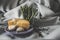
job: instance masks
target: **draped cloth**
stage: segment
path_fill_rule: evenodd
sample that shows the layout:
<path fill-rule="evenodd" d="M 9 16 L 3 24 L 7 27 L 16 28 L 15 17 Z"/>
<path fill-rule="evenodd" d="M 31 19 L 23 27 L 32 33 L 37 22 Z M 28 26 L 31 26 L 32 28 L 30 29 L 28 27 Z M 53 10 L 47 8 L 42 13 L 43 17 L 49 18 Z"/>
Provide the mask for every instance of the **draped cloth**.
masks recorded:
<path fill-rule="evenodd" d="M 4 12 L 6 12 L 4 16 L 6 17 L 6 20 L 10 19 L 10 18 L 18 18 L 18 10 L 19 10 L 20 6 L 23 3 L 26 1 L 22 0 L 22 1 L 19 0 L 11 0 L 9 1 L 9 0 L 6 0 L 6 3 L 1 4 L 2 5 L 2 9 L 0 9 L 0 10 L 3 10 Z M 52 10 L 54 13 L 59 12 L 60 10 L 59 8 L 60 6 L 59 5 L 60 5 L 58 1 L 55 1 L 55 0 L 49 0 L 49 1 L 47 1 L 47 3 L 46 3 L 46 0 L 45 1 L 40 1 L 41 2 L 40 6 L 42 7 L 40 9 L 41 9 L 40 13 L 43 13 L 42 15 L 44 15 L 44 18 L 46 14 L 44 15 L 45 11 L 46 13 L 50 13 Z M 49 18 L 44 19 L 38 22 L 35 22 L 36 24 L 40 22 L 40 24 L 39 25 L 40 27 L 48 27 L 48 28 L 51 28 L 49 29 L 48 33 L 51 32 L 56 29 L 59 28 L 60 25 L 59 17 L 57 16 L 57 17 L 49 17 Z M 39 3 L 38 0 L 33 0 Z M 19 4 L 21 2 L 21 4 Z M 6 12 L 7 10 L 8 12 Z M 56 24 L 57 26 L 55 26 Z M 17 3 L 18 3 L 18 6 Z M 49 3 L 47 4 L 47 3 Z M 47 5 L 49 5 L 47 6 Z M 46 9 L 48 9 L 46 10 Z M 14 15 L 16 15 L 14 16 Z M 54 25 L 52 26 L 52 25 Z M 20 1 L 20 2 L 19 1 Z M 5 6 L 5 7 L 4 7 Z M 4 7 L 4 8 L 3 7 Z M 50 10 L 50 11 L 49 10 Z M 49 12 L 48 11 L 49 11 Z M 59 25 L 59 26 L 58 25 Z"/>

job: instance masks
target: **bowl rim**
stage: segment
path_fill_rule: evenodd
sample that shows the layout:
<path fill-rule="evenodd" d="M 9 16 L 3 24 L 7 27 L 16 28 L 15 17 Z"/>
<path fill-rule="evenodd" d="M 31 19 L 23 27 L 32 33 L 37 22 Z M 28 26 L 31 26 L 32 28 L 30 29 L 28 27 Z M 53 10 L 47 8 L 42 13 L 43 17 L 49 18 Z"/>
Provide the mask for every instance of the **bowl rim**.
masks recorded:
<path fill-rule="evenodd" d="M 6 33 L 9 32 L 7 33 L 16 34 L 26 34 L 33 31 L 33 28 L 31 28 L 28 30 L 23 32 L 19 32 L 13 31 L 11 32 L 6 29 L 5 28 Z"/>

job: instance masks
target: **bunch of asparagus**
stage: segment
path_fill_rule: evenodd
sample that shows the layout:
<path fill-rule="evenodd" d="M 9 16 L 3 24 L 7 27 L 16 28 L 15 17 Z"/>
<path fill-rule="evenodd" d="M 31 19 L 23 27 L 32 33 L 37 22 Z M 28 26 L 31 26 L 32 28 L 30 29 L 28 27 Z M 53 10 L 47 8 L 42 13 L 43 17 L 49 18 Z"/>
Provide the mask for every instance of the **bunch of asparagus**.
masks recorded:
<path fill-rule="evenodd" d="M 30 21 L 33 16 L 34 18 L 34 14 L 35 15 L 37 11 L 33 6 L 34 5 L 29 6 L 26 5 L 22 7 L 21 5 L 21 10 L 20 10 L 24 17 L 24 19 L 25 19 Z"/>

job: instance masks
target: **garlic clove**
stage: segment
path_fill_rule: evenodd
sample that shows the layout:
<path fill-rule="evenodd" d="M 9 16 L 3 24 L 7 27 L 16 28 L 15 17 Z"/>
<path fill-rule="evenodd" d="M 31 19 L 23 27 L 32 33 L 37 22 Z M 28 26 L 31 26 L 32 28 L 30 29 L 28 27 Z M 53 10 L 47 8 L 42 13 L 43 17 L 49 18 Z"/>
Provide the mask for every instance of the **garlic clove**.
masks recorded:
<path fill-rule="evenodd" d="M 19 27 L 15 30 L 18 31 L 16 32 L 23 31 L 25 30 L 21 27 Z"/>
<path fill-rule="evenodd" d="M 10 25 L 12 26 L 8 26 L 8 30 L 12 30 L 16 28 L 16 26 L 14 25 Z"/>

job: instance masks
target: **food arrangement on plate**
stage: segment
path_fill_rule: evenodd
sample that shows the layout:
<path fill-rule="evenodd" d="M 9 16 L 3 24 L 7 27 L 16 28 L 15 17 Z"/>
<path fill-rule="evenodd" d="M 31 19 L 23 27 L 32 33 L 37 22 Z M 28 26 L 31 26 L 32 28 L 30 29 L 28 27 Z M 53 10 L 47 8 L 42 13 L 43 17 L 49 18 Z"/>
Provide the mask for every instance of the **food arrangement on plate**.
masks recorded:
<path fill-rule="evenodd" d="M 7 20 L 7 23 L 8 25 L 6 29 L 6 32 L 8 32 L 12 34 L 19 35 L 17 36 L 21 35 L 20 36 L 26 35 L 24 36 L 28 36 L 32 34 L 34 29 L 33 26 L 33 22 L 34 24 L 33 18 L 35 15 L 37 11 L 37 9 L 35 9 L 32 5 L 30 6 L 24 5 L 26 6 L 21 6 L 19 12 L 19 16 L 18 14 L 19 18 L 15 18 Z"/>
<path fill-rule="evenodd" d="M 19 18 L 13 18 L 8 20 L 7 23 L 8 21 L 8 25 L 6 31 L 7 32 L 8 32 L 12 34 L 23 36 L 25 35 L 25 36 L 33 34 L 35 32 L 37 32 L 40 37 L 42 37 L 42 35 L 40 31 L 44 30 L 44 31 L 46 30 L 42 27 L 41 27 L 39 26 L 43 24 L 41 23 L 40 25 L 40 21 L 43 21 L 41 20 L 40 19 L 41 14 L 40 16 L 39 14 L 38 10 L 39 12 L 38 7 L 39 5 L 35 3 L 33 3 L 29 6 L 28 5 L 20 6 L 19 13 L 18 14 Z M 39 18 L 36 18 L 37 15 Z M 14 14 L 13 16 L 15 16 Z M 38 28 L 40 27 L 40 29 Z M 42 7 L 42 6 L 41 5 L 41 7 Z M 42 12 L 43 12 L 43 11 L 42 10 Z M 44 21 L 45 21 L 45 20 L 44 19 Z M 41 28 L 42 28 L 42 29 L 41 30 Z"/>

